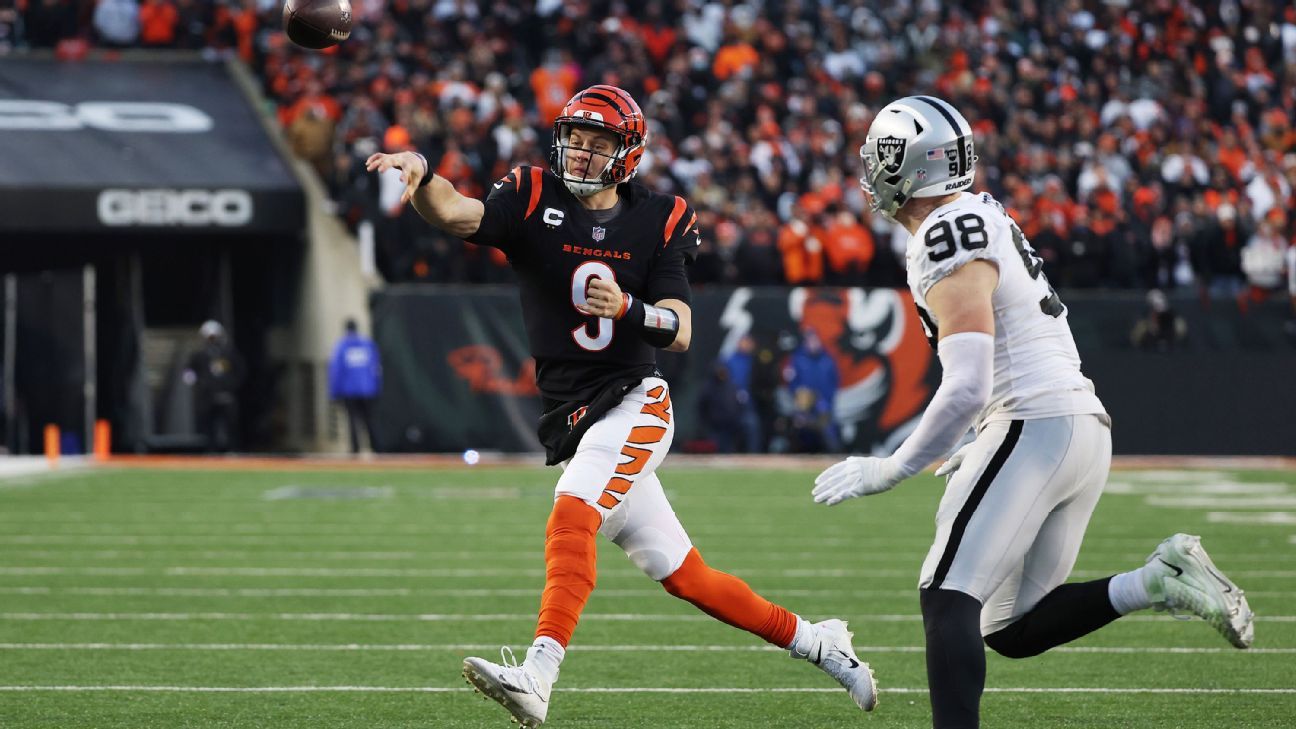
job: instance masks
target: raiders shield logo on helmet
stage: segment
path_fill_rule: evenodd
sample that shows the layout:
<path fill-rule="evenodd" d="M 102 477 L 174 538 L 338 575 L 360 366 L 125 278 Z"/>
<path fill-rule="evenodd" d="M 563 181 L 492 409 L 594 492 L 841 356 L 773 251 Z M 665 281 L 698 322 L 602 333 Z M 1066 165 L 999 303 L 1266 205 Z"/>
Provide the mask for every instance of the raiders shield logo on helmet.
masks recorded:
<path fill-rule="evenodd" d="M 890 136 L 877 139 L 877 151 L 879 160 L 886 172 L 893 175 L 898 173 L 902 165 L 906 147 L 906 140 Z"/>

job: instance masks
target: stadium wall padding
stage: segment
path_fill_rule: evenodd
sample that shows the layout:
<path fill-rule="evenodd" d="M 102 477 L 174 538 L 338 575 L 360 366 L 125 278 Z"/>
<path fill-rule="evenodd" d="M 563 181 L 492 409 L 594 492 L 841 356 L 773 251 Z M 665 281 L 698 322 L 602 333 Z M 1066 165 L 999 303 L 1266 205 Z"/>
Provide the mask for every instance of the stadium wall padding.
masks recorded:
<path fill-rule="evenodd" d="M 1285 301 L 1253 306 L 1243 313 L 1231 302 L 1205 307 L 1195 298 L 1171 299 L 1186 326 L 1186 338 L 1164 351 L 1135 347 L 1130 336 L 1135 323 L 1147 313 L 1143 297 L 1133 293 L 1063 292 L 1085 370 L 1112 415 L 1115 452 L 1125 454 L 1240 455 L 1296 455 L 1296 341 L 1283 331 L 1287 317 Z M 777 378 L 805 326 L 815 330 L 836 362 L 841 382 L 833 410 L 845 447 L 854 452 L 888 454 L 911 429 L 939 382 L 940 364 L 927 344 L 908 291 L 825 288 L 709 288 L 693 293 L 693 345 L 687 354 L 661 353 L 659 366 L 670 384 L 678 424 L 674 449 L 706 449 L 698 396 L 707 385 L 715 362 L 733 351 L 743 334 L 752 334 Z M 388 287 L 371 298 L 374 334 L 384 360 L 385 386 L 375 411 L 375 440 L 379 450 L 391 452 L 539 451 L 533 427 L 541 411 L 515 290 L 507 287 L 405 285 Z"/>

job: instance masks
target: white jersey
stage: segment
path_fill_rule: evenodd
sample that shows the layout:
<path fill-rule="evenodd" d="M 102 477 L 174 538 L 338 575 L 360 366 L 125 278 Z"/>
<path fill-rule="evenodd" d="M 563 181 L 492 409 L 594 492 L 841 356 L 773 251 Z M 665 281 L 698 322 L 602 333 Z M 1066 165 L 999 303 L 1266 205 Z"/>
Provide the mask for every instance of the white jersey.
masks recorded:
<path fill-rule="evenodd" d="M 1095 394 L 1093 385 L 1080 371 L 1080 361 L 1067 320 L 1066 309 L 1042 272 L 1042 263 L 1004 208 L 991 195 L 963 193 L 954 201 L 933 210 L 909 240 L 906 253 L 907 279 L 929 338 L 935 344 L 941 324 L 929 310 L 925 296 L 932 286 L 970 261 L 980 259 L 996 264 L 1000 279 L 992 297 L 995 322 L 994 377 L 990 401 L 978 417 L 977 428 L 990 421 L 1038 419 L 1065 415 L 1098 414 L 1106 417 L 1105 409 Z"/>

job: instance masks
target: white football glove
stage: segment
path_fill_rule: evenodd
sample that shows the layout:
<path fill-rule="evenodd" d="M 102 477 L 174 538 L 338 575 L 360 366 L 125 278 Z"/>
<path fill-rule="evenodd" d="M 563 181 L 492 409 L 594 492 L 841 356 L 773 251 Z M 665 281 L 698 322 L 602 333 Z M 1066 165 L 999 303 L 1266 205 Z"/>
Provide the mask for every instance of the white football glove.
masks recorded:
<path fill-rule="evenodd" d="M 943 476 L 949 477 L 960 467 L 972 445 L 974 441 L 966 444 L 960 448 L 953 454 L 939 467 L 935 470 L 934 475 L 938 477 Z"/>
<path fill-rule="evenodd" d="M 825 503 L 830 506 L 850 498 L 881 493 L 891 489 L 903 479 L 904 475 L 897 464 L 889 458 L 863 457 L 850 457 L 830 467 L 817 476 L 812 494 L 815 503 Z"/>

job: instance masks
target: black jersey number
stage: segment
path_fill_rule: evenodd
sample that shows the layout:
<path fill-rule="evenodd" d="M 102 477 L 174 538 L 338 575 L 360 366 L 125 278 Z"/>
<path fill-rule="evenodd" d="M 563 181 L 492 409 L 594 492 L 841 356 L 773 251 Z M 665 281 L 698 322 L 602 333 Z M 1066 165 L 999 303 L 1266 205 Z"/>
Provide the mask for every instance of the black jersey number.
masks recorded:
<path fill-rule="evenodd" d="M 930 261 L 937 262 L 945 260 L 954 255 L 958 246 L 970 251 L 987 247 L 989 242 L 988 235 L 983 219 L 976 214 L 969 213 L 953 218 L 953 225 L 947 220 L 941 220 L 929 228 L 925 236 L 925 245 L 929 249 L 928 254 Z M 955 232 L 958 232 L 958 242 L 955 241 Z"/>
<path fill-rule="evenodd" d="M 1039 279 L 1042 274 L 1043 260 L 1035 255 L 1034 251 L 1017 225 L 1013 223 L 1011 227 L 1014 244 L 1017 249 L 1025 267 L 1032 279 Z M 1045 275 L 1044 282 L 1048 288 L 1049 294 L 1040 300 L 1039 305 L 1043 313 L 1054 318 L 1060 317 L 1067 310 Z"/>
<path fill-rule="evenodd" d="M 594 321 L 581 324 L 571 331 L 571 335 L 578 346 L 588 351 L 602 351 L 611 344 L 614 333 L 614 321 L 608 318 L 590 317 Z M 615 280 L 615 274 L 607 264 L 597 261 L 585 261 L 573 271 L 571 291 L 573 305 L 580 309 L 587 304 L 587 289 L 590 279 L 595 278 L 607 280 Z M 594 334 L 589 333 L 591 324 L 595 325 Z"/>

